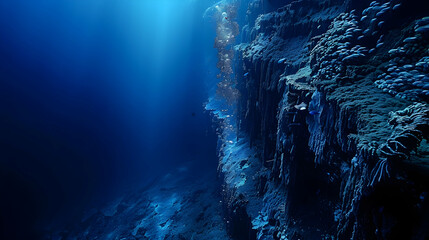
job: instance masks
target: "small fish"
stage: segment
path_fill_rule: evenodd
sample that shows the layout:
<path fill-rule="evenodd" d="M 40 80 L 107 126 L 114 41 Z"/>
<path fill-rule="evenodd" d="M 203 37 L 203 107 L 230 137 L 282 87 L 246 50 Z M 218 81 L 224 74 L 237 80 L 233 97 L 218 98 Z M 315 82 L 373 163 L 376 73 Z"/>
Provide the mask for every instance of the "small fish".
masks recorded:
<path fill-rule="evenodd" d="M 249 74 L 249 72 L 247 72 L 242 76 L 247 77 Z"/>
<path fill-rule="evenodd" d="M 382 41 L 380 44 L 379 42 L 376 46 L 376 48 L 379 48 L 383 46 L 384 44 Z"/>
<path fill-rule="evenodd" d="M 405 39 L 402 41 L 405 43 L 411 43 L 417 40 L 417 38 L 415 37 L 409 37 Z"/>
<path fill-rule="evenodd" d="M 295 108 L 302 111 L 307 109 L 307 104 L 303 102 L 301 104 L 293 106 L 295 107 Z"/>
<path fill-rule="evenodd" d="M 393 10 L 395 10 L 400 9 L 398 8 L 402 5 L 401 4 L 397 4 L 393 6 Z"/>
<path fill-rule="evenodd" d="M 311 115 L 317 115 L 321 113 L 318 111 L 313 110 L 308 113 Z"/>
<path fill-rule="evenodd" d="M 283 58 L 279 60 L 278 63 L 279 64 L 283 63 L 286 59 L 287 58 Z"/>

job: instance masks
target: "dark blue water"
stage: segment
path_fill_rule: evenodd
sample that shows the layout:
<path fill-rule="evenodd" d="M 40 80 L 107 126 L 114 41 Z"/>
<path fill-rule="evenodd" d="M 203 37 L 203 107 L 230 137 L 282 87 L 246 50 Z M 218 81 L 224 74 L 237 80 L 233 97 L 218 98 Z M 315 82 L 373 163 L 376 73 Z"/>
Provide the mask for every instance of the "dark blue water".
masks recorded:
<path fill-rule="evenodd" d="M 213 1 L 169 0 L 87 0 L 83 1 L 61 0 L 26 1 L 22 0 L 5 0 L 0 2 L 0 212 L 3 238 L 19 231 L 22 238 L 34 236 L 37 228 L 53 219 L 67 221 L 83 209 L 113 197 L 128 189 L 139 186 L 159 174 L 187 162 L 196 162 L 203 167 L 212 168 L 216 163 L 216 137 L 211 126 L 211 119 L 203 110 L 203 104 L 207 97 L 209 78 L 213 74 L 206 66 L 215 66 L 216 54 L 212 47 L 214 32 L 212 26 L 202 19 L 204 11 Z"/>

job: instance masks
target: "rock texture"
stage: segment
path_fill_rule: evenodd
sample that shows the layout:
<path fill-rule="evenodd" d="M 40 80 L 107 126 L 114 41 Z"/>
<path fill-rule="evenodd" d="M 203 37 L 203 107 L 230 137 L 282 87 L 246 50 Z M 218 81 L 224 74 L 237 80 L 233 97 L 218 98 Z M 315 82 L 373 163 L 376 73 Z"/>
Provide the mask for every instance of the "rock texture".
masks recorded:
<path fill-rule="evenodd" d="M 242 29 L 242 42 L 235 46 L 238 57 L 236 64 L 237 88 L 241 95 L 236 105 L 230 106 L 212 98 L 207 107 L 219 119 L 220 153 L 220 170 L 224 179 L 223 193 L 227 227 L 233 239 L 429 239 L 429 204 L 427 195 L 429 191 L 428 98 L 429 17 L 429 5 L 420 1 L 300 0 L 278 4 L 281 8 L 269 8 L 270 4 L 255 0 L 248 4 L 246 22 Z"/>
<path fill-rule="evenodd" d="M 101 208 L 95 208 L 87 212 L 83 218 L 73 226 L 67 226 L 60 230 L 49 231 L 44 239 L 57 240 L 92 239 L 132 240 L 136 239 L 147 240 L 159 239 L 166 240 L 188 240 L 195 239 L 207 240 L 216 239 L 225 240 L 230 239 L 227 233 L 221 211 L 221 199 L 215 170 L 212 174 L 199 172 L 197 167 L 191 165 L 179 167 L 179 168 L 155 180 L 144 188 L 131 192 Z"/>

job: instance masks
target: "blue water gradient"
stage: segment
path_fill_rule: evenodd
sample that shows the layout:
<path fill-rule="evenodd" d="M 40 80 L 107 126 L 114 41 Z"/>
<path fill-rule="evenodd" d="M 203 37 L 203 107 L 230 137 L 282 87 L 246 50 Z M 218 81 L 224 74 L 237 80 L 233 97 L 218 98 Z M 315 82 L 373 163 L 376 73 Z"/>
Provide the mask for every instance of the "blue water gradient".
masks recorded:
<path fill-rule="evenodd" d="M 216 163 L 216 137 L 211 125 L 210 117 L 204 112 L 203 104 L 208 97 L 208 90 L 215 73 L 216 53 L 212 47 L 214 36 L 212 22 L 203 19 L 204 10 L 214 1 L 168 0 L 87 0 L 83 1 L 67 0 L 43 0 L 37 1 L 15 0 L 0 1 L 0 184 L 2 191 L 0 202 L 2 234 L 20 231 L 23 238 L 35 235 L 32 229 L 59 216 L 65 221 L 85 207 L 108 199 L 182 163 L 191 161 L 198 162 L 202 167 L 212 168 Z"/>

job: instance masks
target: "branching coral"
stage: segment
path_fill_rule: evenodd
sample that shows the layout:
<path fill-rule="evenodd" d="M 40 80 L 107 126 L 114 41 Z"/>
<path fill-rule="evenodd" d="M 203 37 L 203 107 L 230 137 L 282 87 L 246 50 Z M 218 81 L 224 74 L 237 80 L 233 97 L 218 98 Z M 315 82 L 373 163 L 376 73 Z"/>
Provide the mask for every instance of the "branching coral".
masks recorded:
<path fill-rule="evenodd" d="M 386 143 L 381 145 L 379 149 L 379 155 L 381 158 L 372 171 L 371 178 L 371 185 L 382 180 L 385 174 L 390 175 L 388 171 L 388 165 L 389 161 L 405 160 L 408 159 L 412 151 L 416 149 L 424 138 L 429 139 L 429 106 L 422 103 L 416 103 L 403 110 L 390 113 L 390 119 L 389 123 L 393 128 L 394 130 L 391 136 Z"/>
<path fill-rule="evenodd" d="M 390 177 L 388 160 L 386 158 L 382 158 L 384 159 L 379 160 L 375 166 L 371 173 L 371 180 L 370 185 L 373 186 L 375 182 L 380 182 L 386 175 L 389 177 Z"/>

